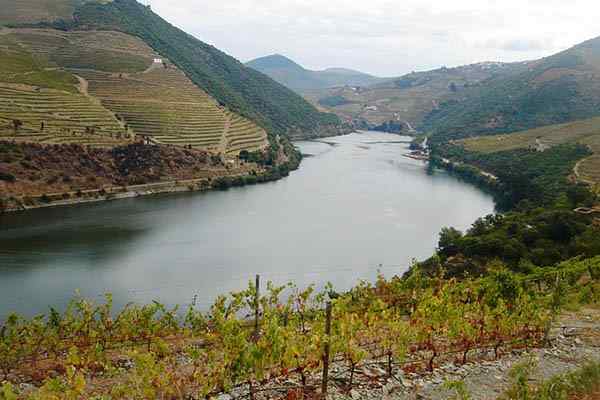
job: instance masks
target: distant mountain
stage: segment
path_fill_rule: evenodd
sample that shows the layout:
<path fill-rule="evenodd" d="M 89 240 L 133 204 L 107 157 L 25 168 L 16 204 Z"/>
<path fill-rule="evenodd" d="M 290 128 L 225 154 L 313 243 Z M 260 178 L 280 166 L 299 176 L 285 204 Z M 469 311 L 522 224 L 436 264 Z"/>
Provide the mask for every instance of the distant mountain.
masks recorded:
<path fill-rule="evenodd" d="M 373 84 L 384 80 L 379 78 L 360 72 L 349 69 L 341 68 L 331 68 L 321 71 L 314 71 L 306 69 L 292 60 L 282 55 L 276 54 L 249 61 L 246 65 L 269 76 L 273 79 L 293 90 L 302 92 L 306 90 L 323 89 L 339 86 L 349 85 L 354 86 L 364 86 Z"/>
<path fill-rule="evenodd" d="M 524 64 L 525 68 L 518 68 L 511 73 L 492 77 L 475 86 L 468 88 L 458 95 L 443 102 L 426 117 L 420 129 L 433 133 L 435 140 L 441 141 L 466 137 L 499 133 L 508 133 L 542 126 L 567 122 L 600 115 L 600 37 L 585 42 L 552 56 Z"/>
<path fill-rule="evenodd" d="M 395 132 L 410 131 L 420 126 L 427 115 L 438 107 L 438 104 L 458 97 L 467 89 L 495 76 L 503 76 L 525 68 L 523 63 L 510 64 L 493 62 L 486 62 L 453 68 L 441 68 L 431 71 L 415 72 L 396 78 L 379 81 L 369 86 L 355 87 L 341 87 L 307 92 L 305 95 L 310 101 L 335 113 L 347 121 L 354 121 L 355 125 Z"/>

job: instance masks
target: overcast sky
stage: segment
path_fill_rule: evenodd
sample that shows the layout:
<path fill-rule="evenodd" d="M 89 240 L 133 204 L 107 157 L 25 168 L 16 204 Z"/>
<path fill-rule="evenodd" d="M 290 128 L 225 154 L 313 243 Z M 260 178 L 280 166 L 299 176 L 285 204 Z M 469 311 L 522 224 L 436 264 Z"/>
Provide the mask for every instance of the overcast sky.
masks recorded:
<path fill-rule="evenodd" d="M 583 41 L 600 35 L 600 0 L 369 0 L 365 1 L 349 0 L 150 0 L 153 10 L 175 25 L 243 61 L 275 53 L 286 55 L 308 68 L 347 67 L 382 76 L 396 76 L 412 71 L 467 64 L 482 61 L 519 61 L 547 56 Z"/>

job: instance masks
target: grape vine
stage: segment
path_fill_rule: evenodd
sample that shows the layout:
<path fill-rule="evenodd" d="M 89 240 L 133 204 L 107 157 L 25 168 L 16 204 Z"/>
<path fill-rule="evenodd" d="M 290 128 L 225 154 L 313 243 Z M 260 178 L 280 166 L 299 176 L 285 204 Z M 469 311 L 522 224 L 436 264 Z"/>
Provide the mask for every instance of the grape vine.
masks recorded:
<path fill-rule="evenodd" d="M 131 304 L 119 311 L 114 310 L 110 294 L 101 305 L 76 296 L 63 313 L 53 309 L 46 315 L 27 319 L 14 315 L 9 316 L 0 328 L 0 396 L 2 400 L 25 399 L 172 399 L 209 398 L 225 392 L 253 398 L 268 390 L 272 391 L 270 398 L 284 397 L 294 393 L 317 393 L 320 386 L 319 372 L 323 369 L 323 344 L 329 343 L 330 361 L 346 368 L 345 378 L 335 378 L 331 383 L 349 390 L 367 365 L 378 364 L 390 380 L 398 370 L 430 372 L 446 361 L 464 364 L 484 354 L 500 358 L 503 352 L 520 347 L 543 346 L 548 339 L 549 328 L 560 312 L 567 294 L 583 282 L 593 290 L 597 290 L 600 273 L 600 257 L 585 260 L 577 259 L 521 276 L 499 267 L 485 277 L 459 280 L 424 276 L 417 270 L 407 278 L 378 279 L 374 284 L 362 282 L 346 293 L 335 293 L 330 286 L 319 292 L 313 286 L 301 290 L 293 285 L 277 286 L 269 283 L 265 294 L 258 296 L 255 285 L 250 283 L 246 290 L 219 297 L 207 313 L 190 306 L 187 310 L 170 309 L 157 302 L 147 305 Z M 332 303 L 331 334 L 326 336 L 325 304 Z M 259 315 L 259 331 L 257 336 L 252 322 L 245 316 Z M 17 390 L 21 383 L 33 383 L 33 390 Z"/>

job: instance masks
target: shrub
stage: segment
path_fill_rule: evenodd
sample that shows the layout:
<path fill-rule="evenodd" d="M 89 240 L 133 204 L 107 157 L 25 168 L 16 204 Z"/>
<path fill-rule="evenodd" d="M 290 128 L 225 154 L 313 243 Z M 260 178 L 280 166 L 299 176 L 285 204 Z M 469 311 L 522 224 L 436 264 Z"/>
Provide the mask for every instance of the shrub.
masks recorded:
<path fill-rule="evenodd" d="M 13 183 L 16 181 L 16 177 L 12 174 L 8 172 L 0 170 L 0 181 L 4 181 L 6 182 Z"/>

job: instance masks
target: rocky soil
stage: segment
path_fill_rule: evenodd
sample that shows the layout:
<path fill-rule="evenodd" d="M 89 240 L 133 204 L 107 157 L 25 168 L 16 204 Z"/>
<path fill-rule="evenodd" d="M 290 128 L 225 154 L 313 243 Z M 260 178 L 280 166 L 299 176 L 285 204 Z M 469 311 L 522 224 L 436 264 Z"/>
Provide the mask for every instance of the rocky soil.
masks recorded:
<path fill-rule="evenodd" d="M 330 399 L 388 399 L 392 400 L 425 399 L 438 400 L 451 398 L 452 393 L 444 389 L 443 383 L 447 380 L 464 382 L 473 399 L 495 399 L 512 384 L 508 374 L 512 366 L 531 357 L 538 365 L 533 377 L 534 381 L 542 381 L 577 368 L 589 361 L 600 362 L 600 310 L 587 309 L 576 313 L 565 314 L 552 332 L 552 345 L 547 348 L 524 351 L 515 351 L 497 360 L 493 360 L 493 353 L 487 356 L 488 360 L 462 365 L 446 364 L 434 373 L 422 375 L 400 373 L 379 388 L 370 388 L 366 385 L 351 391 L 347 395 L 338 391 L 332 395 Z"/>
<path fill-rule="evenodd" d="M 0 199 L 15 196 L 37 196 L 81 190 L 98 189 L 109 186 L 124 186 L 169 181 L 216 177 L 248 173 L 251 169 L 260 170 L 257 165 L 235 161 L 225 163 L 219 158 L 198 150 L 190 150 L 176 147 L 145 145 L 137 143 L 111 149 L 95 148 L 78 145 L 46 145 L 23 143 L 0 142 Z"/>
<path fill-rule="evenodd" d="M 600 309 L 588 309 L 564 314 L 551 333 L 551 345 L 545 348 L 512 351 L 496 360 L 492 351 L 470 355 L 472 361 L 463 366 L 459 363 L 449 362 L 439 366 L 433 373 L 421 372 L 408 373 L 397 369 L 392 379 L 386 379 L 385 364 L 374 364 L 359 369 L 354 378 L 355 384 L 350 391 L 345 385 L 349 378 L 346 365 L 338 363 L 333 364 L 330 375 L 334 380 L 329 389 L 328 400 L 411 400 L 415 399 L 432 400 L 440 400 L 452 398 L 455 393 L 446 389 L 444 383 L 448 381 L 463 381 L 472 399 L 492 400 L 496 398 L 512 385 L 509 374 L 512 367 L 521 362 L 531 359 L 537 365 L 531 383 L 544 381 L 556 375 L 572 371 L 590 361 L 600 362 Z M 264 391 L 254 397 L 262 400 L 278 398 L 301 399 L 301 395 L 296 396 L 292 391 Z M 220 395 L 217 400 L 233 400 L 247 394 L 247 388 L 240 388 L 240 392 Z M 294 378 L 273 383 L 273 388 L 300 385 Z M 312 377 L 316 387 L 320 377 Z M 319 398 L 317 388 L 311 398 Z"/>

